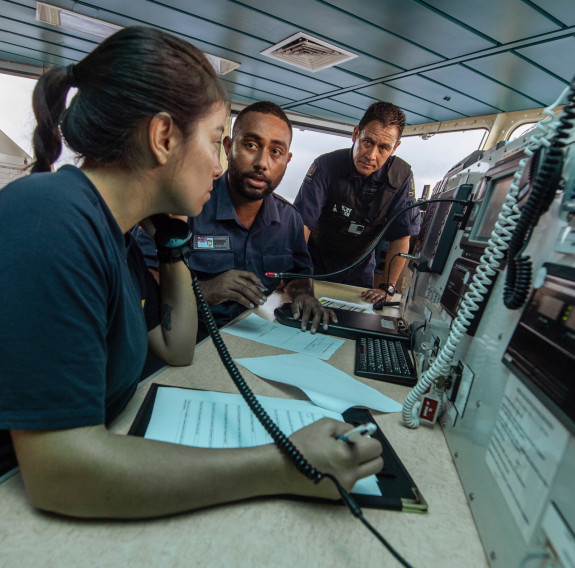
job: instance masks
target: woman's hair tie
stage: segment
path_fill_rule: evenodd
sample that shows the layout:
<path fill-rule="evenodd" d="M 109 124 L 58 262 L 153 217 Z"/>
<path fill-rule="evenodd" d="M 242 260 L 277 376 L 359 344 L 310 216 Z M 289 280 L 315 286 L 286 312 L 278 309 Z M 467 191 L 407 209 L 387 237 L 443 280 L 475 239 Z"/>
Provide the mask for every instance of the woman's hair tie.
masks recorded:
<path fill-rule="evenodd" d="M 71 64 L 66 67 L 66 71 L 68 82 L 71 88 L 72 87 L 77 87 L 77 83 L 74 75 L 75 65 Z"/>

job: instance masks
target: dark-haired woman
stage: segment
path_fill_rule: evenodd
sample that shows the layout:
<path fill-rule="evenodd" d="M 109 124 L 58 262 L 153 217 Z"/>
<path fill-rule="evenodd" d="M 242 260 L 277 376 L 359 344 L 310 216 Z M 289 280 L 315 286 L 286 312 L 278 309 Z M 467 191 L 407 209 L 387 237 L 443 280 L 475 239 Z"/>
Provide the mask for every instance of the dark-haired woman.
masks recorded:
<path fill-rule="evenodd" d="M 258 495 L 289 493 L 338 497 L 329 480 L 316 485 L 306 478 L 272 445 L 234 450 L 208 450 L 112 434 L 106 426 L 125 406 L 135 390 L 148 347 L 171 364 L 190 364 L 197 322 L 189 272 L 182 261 L 160 265 L 161 303 L 171 308 L 170 317 L 148 331 L 142 308 L 145 292 L 141 271 L 135 270 L 127 232 L 141 220 L 159 212 L 195 216 L 209 198 L 213 179 L 221 174 L 217 153 L 225 117 L 223 92 L 209 63 L 197 49 L 180 39 L 151 28 L 126 28 L 107 39 L 82 61 L 66 69 L 51 69 L 39 81 L 34 94 L 34 109 L 38 124 L 34 136 L 35 161 L 33 173 L 0 190 L 0 262 L 3 268 L 0 284 L 0 433 L 9 431 L 26 489 L 33 504 L 42 509 L 72 516 L 134 518 L 164 515 Z M 335 438 L 349 427 L 334 421 L 322 421 L 299 431 L 291 438 L 316 468 L 335 475 L 346 488 L 381 468 L 379 442 L 367 438 L 351 447 Z M 82 168 L 66 166 L 55 172 L 50 171 L 61 151 L 61 135 L 82 160 Z M 72 85 L 79 91 L 66 109 L 66 95 Z"/>

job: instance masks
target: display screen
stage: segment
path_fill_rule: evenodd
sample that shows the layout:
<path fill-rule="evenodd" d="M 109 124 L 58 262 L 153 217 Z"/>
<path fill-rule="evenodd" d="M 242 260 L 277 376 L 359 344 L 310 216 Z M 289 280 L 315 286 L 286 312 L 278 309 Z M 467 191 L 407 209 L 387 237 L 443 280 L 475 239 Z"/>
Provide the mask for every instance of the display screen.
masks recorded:
<path fill-rule="evenodd" d="M 573 370 L 575 366 L 575 290 L 575 269 L 566 266 L 546 264 L 548 273 L 543 285 L 534 291 L 511 339 L 503 361 L 513 369 L 519 371 L 519 376 L 538 390 L 563 411 L 571 427 L 575 427 L 575 384 Z"/>
<path fill-rule="evenodd" d="M 503 177 L 491 180 L 486 192 L 484 200 L 480 211 L 478 220 L 470 237 L 471 241 L 487 242 L 490 237 L 508 193 L 513 179 L 513 174 Z"/>

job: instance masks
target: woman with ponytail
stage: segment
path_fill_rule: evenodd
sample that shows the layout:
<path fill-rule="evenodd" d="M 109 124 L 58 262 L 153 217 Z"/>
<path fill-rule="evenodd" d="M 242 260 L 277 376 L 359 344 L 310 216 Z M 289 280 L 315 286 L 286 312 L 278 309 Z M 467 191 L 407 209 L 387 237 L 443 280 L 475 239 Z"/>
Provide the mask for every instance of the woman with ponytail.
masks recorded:
<path fill-rule="evenodd" d="M 225 119 L 224 93 L 204 54 L 185 41 L 153 28 L 133 27 L 115 33 L 77 64 L 47 71 L 38 82 L 32 99 L 36 120 L 33 173 L 6 186 L 0 194 L 0 432 L 13 448 L 30 501 L 39 509 L 79 517 L 134 518 L 160 516 L 260 495 L 293 493 L 338 498 L 337 490 L 327 481 L 316 485 L 302 475 L 274 445 L 232 450 L 208 450 L 113 434 L 106 427 L 125 407 L 136 388 L 148 348 L 172 365 L 188 365 L 193 355 L 198 316 L 189 272 L 183 261 L 160 262 L 160 308 L 145 316 L 149 284 L 141 255 L 131 244 L 129 230 L 142 220 L 159 213 L 196 216 L 209 199 L 213 180 L 222 173 L 217 153 Z M 348 427 L 335 421 L 323 421 L 298 431 L 292 439 L 315 467 L 336 476 L 346 489 L 381 467 L 379 442 L 362 439 L 353 450 L 335 437 Z M 52 171 L 64 143 L 77 155 L 80 167 L 68 166 Z M 71 87 L 78 89 L 67 107 L 66 102 Z"/>

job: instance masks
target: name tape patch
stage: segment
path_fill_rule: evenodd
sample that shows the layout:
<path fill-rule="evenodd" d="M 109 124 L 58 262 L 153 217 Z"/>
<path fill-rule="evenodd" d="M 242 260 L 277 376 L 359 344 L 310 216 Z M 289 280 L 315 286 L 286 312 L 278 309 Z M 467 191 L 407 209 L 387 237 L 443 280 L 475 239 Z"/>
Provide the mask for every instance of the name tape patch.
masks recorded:
<path fill-rule="evenodd" d="M 230 240 L 229 236 L 198 236 L 194 236 L 193 246 L 194 250 L 230 250 Z"/>

